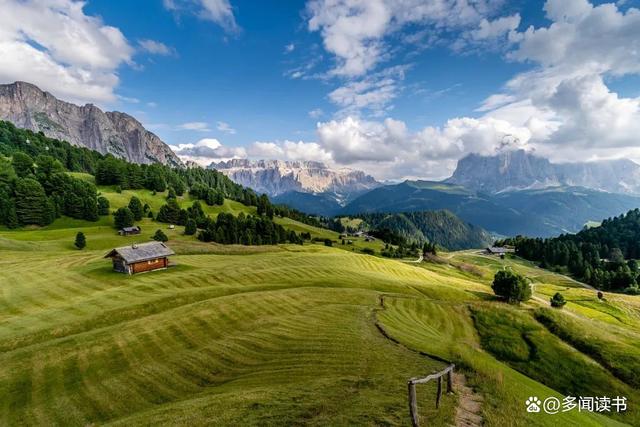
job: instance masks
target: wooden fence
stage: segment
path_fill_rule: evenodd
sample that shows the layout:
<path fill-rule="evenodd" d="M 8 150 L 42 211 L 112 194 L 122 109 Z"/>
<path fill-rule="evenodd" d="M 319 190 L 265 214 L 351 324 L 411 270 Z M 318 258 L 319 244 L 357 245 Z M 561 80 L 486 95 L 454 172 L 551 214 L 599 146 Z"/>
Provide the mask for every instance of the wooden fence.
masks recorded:
<path fill-rule="evenodd" d="M 417 402 L 416 387 L 415 389 L 416 384 L 423 384 L 433 380 L 437 379 L 436 409 L 440 407 L 439 406 L 442 394 L 442 384 L 443 376 L 447 375 L 447 393 L 453 393 L 453 381 L 452 376 L 455 365 L 451 364 L 442 371 L 434 373 L 422 378 L 411 378 L 408 382 L 409 408 L 413 427 L 419 427 L 418 409 Z"/>

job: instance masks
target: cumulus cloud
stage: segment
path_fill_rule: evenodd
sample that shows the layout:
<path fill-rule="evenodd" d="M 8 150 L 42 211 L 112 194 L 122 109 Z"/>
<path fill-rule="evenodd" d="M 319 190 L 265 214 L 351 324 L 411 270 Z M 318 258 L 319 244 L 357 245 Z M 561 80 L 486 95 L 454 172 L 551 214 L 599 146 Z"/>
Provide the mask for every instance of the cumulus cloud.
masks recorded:
<path fill-rule="evenodd" d="M 627 149 L 635 148 L 640 127 L 640 98 L 623 97 L 611 90 L 605 82 L 606 76 L 622 76 L 640 73 L 640 10 L 631 7 L 624 12 L 612 3 L 595 6 L 585 0 L 548 0 L 543 7 L 551 25 L 538 28 L 530 27 L 514 36 L 518 43 L 508 55 L 510 59 L 535 64 L 534 69 L 516 76 L 505 85 L 505 92 L 488 98 L 480 109 L 494 115 L 492 108 L 510 116 L 512 121 L 528 116 L 531 126 L 543 130 L 532 138 L 537 148 L 558 160 L 575 160 L 568 149 L 559 149 L 560 146 L 588 150 L 594 156 L 610 154 L 612 148 Z M 526 102 L 530 107 L 528 114 L 522 114 L 519 107 Z"/>
<path fill-rule="evenodd" d="M 388 118 L 382 121 L 368 121 L 350 117 L 344 119 L 319 123 L 317 129 L 318 145 L 330 155 L 331 159 L 336 165 L 353 167 L 362 169 L 380 179 L 414 178 L 418 177 L 436 179 L 448 177 L 459 157 L 472 152 L 486 154 L 493 154 L 507 143 L 511 149 L 525 147 L 533 132 L 526 126 L 515 126 L 505 120 L 489 117 L 477 119 L 469 118 L 457 118 L 449 120 L 441 127 L 426 127 L 416 132 L 410 132 L 403 121 Z"/>
<path fill-rule="evenodd" d="M 174 152 L 184 161 L 192 161 L 206 167 L 213 161 L 220 160 L 224 160 L 234 158 L 247 158 L 247 151 L 242 147 L 226 147 L 221 144 L 220 141 L 214 138 L 205 138 L 193 143 L 181 144 L 172 147 Z"/>
<path fill-rule="evenodd" d="M 215 23 L 222 27 L 226 32 L 233 33 L 239 32 L 240 28 L 237 24 L 232 6 L 228 0 L 163 0 L 164 8 L 175 13 L 193 13 L 201 19 L 210 21 Z"/>
<path fill-rule="evenodd" d="M 0 81 L 26 80 L 62 98 L 76 102 L 113 102 L 116 98 L 114 91 L 119 82 L 116 70 L 123 64 L 133 64 L 132 57 L 134 50 L 119 29 L 105 24 L 99 18 L 86 15 L 83 10 L 85 3 L 71 0 L 55 0 L 47 2 L 33 0 L 19 1 L 0 0 Z"/>

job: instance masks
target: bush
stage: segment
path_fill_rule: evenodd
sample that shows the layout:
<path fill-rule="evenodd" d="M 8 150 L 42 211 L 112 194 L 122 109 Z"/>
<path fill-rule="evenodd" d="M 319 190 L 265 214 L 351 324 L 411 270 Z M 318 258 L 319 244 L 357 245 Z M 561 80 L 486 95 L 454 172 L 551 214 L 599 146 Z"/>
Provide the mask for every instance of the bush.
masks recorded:
<path fill-rule="evenodd" d="M 550 303 L 552 307 L 558 308 L 562 308 L 566 303 L 566 301 L 562 294 L 558 292 L 557 291 L 551 299 L 550 298 Z"/>
<path fill-rule="evenodd" d="M 509 270 L 500 270 L 495 274 L 492 288 L 496 295 L 500 296 L 507 300 L 510 303 L 517 303 L 528 300 L 531 296 L 532 293 L 531 288 L 526 278 Z"/>
<path fill-rule="evenodd" d="M 86 238 L 83 232 L 78 232 L 75 239 L 74 245 L 80 250 L 86 247 Z"/>
<path fill-rule="evenodd" d="M 372 255 L 376 254 L 375 253 L 375 251 L 373 249 L 369 248 L 363 248 L 362 251 L 363 254 Z"/>
<path fill-rule="evenodd" d="M 328 247 L 332 247 L 333 245 L 333 243 L 331 239 L 324 239 L 324 245 Z"/>
<path fill-rule="evenodd" d="M 168 237 L 167 236 L 162 230 L 158 229 L 153 236 L 152 239 L 160 242 L 164 242 L 168 241 Z"/>

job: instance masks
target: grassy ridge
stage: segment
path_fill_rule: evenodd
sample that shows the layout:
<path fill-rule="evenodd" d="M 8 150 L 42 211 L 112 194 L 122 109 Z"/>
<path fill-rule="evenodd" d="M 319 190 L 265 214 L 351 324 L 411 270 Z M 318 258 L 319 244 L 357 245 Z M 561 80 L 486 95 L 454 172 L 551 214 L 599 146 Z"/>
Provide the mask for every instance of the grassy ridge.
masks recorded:
<path fill-rule="evenodd" d="M 560 288 L 569 301 L 557 322 L 579 317 L 580 323 L 563 322 L 563 328 L 579 337 L 583 327 L 617 330 L 613 337 L 597 335 L 601 347 L 609 346 L 608 337 L 626 344 L 606 356 L 616 361 L 621 351 L 633 358 L 631 329 L 637 326 L 637 302 L 632 296 L 613 296 L 605 303 L 595 302 L 595 294 L 563 276 L 547 273 L 521 261 L 485 257 L 472 252 L 447 253 L 439 263 L 412 264 L 369 256 L 316 244 L 244 247 L 206 244 L 147 219 L 142 221 L 143 236 L 118 237 L 107 216 L 98 223 L 61 219 L 43 229 L 0 231 L 0 376 L 0 425 L 80 425 L 95 424 L 132 425 L 170 424 L 261 425 L 407 425 L 406 379 L 442 368 L 444 363 L 419 355 L 419 351 L 453 361 L 466 373 L 469 383 L 484 396 L 483 417 L 487 426 L 522 425 L 620 425 L 618 421 L 639 424 L 635 409 L 618 419 L 578 412 L 548 416 L 524 412 L 524 400 L 530 396 L 560 396 L 560 392 L 626 393 L 634 402 L 638 392 L 598 362 L 544 328 L 533 315 Z M 177 266 L 161 272 L 129 276 L 112 272 L 110 262 L 102 258 L 109 248 L 147 239 L 160 226 L 168 233 Z M 507 266 L 531 276 L 536 284 L 534 301 L 516 310 L 493 301 L 489 285 L 494 271 Z M 452 425 L 457 396 L 445 396 L 440 411 L 433 408 L 435 383 L 421 386 L 418 392 L 421 420 L 428 425 Z M 331 238 L 335 233 L 279 218 L 288 227 Z M 100 188 L 114 208 L 127 202 L 131 194 Z M 81 252 L 72 248 L 75 232 L 84 231 L 89 245 Z M 133 193 L 154 207 L 163 204 L 162 197 L 143 191 Z M 242 210 L 241 206 L 206 207 L 211 216 L 221 209 Z M 375 326 L 377 322 L 401 346 L 383 336 Z M 531 341 L 537 347 L 536 360 L 531 360 Z M 505 357 L 509 350 L 522 360 Z M 575 375 L 557 375 L 557 368 Z"/>

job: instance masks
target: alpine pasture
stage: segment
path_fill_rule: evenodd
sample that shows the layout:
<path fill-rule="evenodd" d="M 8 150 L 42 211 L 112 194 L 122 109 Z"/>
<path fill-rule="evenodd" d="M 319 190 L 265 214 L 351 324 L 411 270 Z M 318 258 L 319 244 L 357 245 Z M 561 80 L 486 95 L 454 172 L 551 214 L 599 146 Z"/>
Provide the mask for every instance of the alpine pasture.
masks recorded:
<path fill-rule="evenodd" d="M 0 425 L 388 425 L 409 425 L 406 380 L 442 369 L 450 360 L 483 401 L 479 415 L 488 426 L 561 425 L 590 426 L 640 424 L 640 416 L 632 403 L 640 398 L 634 376 L 622 369 L 640 361 L 637 328 L 640 318 L 635 296 L 607 295 L 606 302 L 597 301 L 595 292 L 556 274 L 545 272 L 519 260 L 490 258 L 472 251 L 444 254 L 438 262 L 411 263 L 360 254 L 360 241 L 349 247 L 318 244 L 263 246 L 227 246 L 200 242 L 182 231 L 144 218 L 141 236 L 118 237 L 109 215 L 96 223 L 62 218 L 44 228 L 0 230 Z M 176 266 L 160 271 L 131 276 L 113 272 L 105 253 L 111 248 L 148 240 L 158 227 L 164 231 L 177 255 L 170 259 Z M 526 413 L 524 403 L 529 396 L 560 396 L 571 393 L 627 395 L 631 403 L 626 414 L 607 416 L 576 411 L 551 415 Z M 489 285 L 494 271 L 507 267 L 527 274 L 535 283 L 534 299 L 518 308 L 496 301 Z M 417 386 L 421 421 L 427 425 L 453 425 L 461 394 L 445 395 L 439 409 L 434 409 L 435 383 Z M 134 194 L 155 211 L 164 201 L 164 195 L 141 190 L 117 193 L 110 188 L 99 188 L 114 208 L 125 206 Z M 278 217 L 283 226 L 310 232 L 314 237 L 337 239 L 337 234 Z M 246 206 L 226 200 L 223 206 L 207 207 L 207 214 L 249 212 Z M 562 311 L 549 311 L 548 298 L 560 289 L 569 302 Z M 85 233 L 88 247 L 79 251 L 72 245 L 77 231 Z M 593 339 L 584 337 L 583 330 L 594 330 Z"/>

